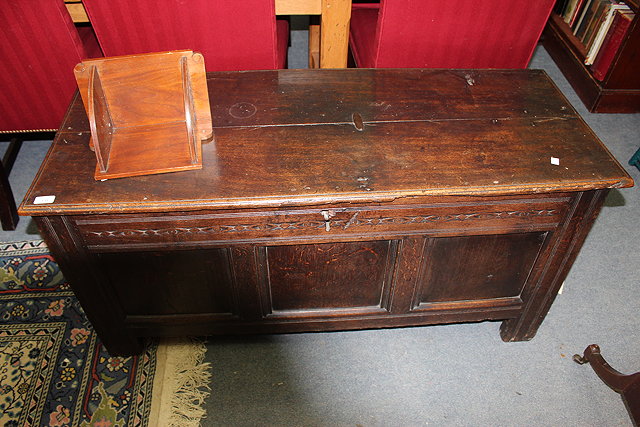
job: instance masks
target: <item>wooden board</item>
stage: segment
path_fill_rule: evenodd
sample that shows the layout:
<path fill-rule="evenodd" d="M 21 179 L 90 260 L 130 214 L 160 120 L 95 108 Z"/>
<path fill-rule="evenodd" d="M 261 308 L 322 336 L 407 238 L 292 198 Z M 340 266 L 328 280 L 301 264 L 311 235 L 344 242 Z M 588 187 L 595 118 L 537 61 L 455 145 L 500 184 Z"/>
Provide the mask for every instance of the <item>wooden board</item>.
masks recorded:
<path fill-rule="evenodd" d="M 87 113 L 92 137 L 89 145 L 95 151 L 97 160 L 95 179 L 100 180 L 202 168 L 201 141 L 212 138 L 211 117 L 202 55 L 188 51 L 174 51 L 158 53 L 87 60 L 77 65 L 74 71 Z"/>
<path fill-rule="evenodd" d="M 423 195 L 478 195 L 532 193 L 629 186 L 631 179 L 542 71 L 390 70 L 286 70 L 209 74 L 208 81 L 217 143 L 203 145 L 204 169 L 184 174 L 135 177 L 119 183 L 99 184 L 90 179 L 96 161 L 86 147 L 90 133 L 77 99 L 58 139 L 22 209 L 25 214 L 39 214 L 54 211 L 90 212 L 112 206 L 114 211 L 165 210 L 169 206 L 190 210 L 205 207 L 261 207 L 355 200 L 372 201 Z M 58 194 L 54 205 L 32 205 L 33 196 Z M 66 193 L 69 177 L 57 171 L 73 169 L 76 192 Z M 362 115 L 364 130 L 360 132 L 352 122 L 356 112 Z M 552 165 L 551 156 L 559 159 L 560 165 Z"/>

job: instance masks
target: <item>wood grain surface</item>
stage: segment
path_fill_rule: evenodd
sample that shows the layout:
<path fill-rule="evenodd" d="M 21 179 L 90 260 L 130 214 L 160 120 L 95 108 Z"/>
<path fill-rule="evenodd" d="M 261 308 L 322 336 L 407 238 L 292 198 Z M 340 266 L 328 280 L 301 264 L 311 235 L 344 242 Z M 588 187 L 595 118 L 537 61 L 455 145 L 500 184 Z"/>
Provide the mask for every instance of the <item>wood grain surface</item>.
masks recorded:
<path fill-rule="evenodd" d="M 19 211 L 24 215 L 42 215 L 54 212 L 129 212 L 183 209 L 284 206 L 352 201 L 378 201 L 424 195 L 478 195 L 532 193 L 626 187 L 632 180 L 542 71 L 388 70 L 287 70 L 208 74 L 209 96 L 217 142 L 203 145 L 203 170 L 96 182 L 91 177 L 96 161 L 88 146 L 89 128 L 76 98 L 50 152 Z M 35 196 L 56 195 L 54 204 L 35 205 Z M 363 130 L 357 129 L 353 122 L 354 112 L 362 116 Z M 558 158 L 559 166 L 551 163 L 552 158 Z M 72 184 L 75 192 L 65 191 Z"/>
<path fill-rule="evenodd" d="M 95 152 L 98 162 L 93 178 L 100 180 L 196 169 L 201 169 L 201 140 L 212 139 L 212 128 L 203 55 L 187 50 L 181 50 L 85 60 L 77 65 L 74 70 L 79 89 L 88 117 L 92 136 L 89 145 Z"/>

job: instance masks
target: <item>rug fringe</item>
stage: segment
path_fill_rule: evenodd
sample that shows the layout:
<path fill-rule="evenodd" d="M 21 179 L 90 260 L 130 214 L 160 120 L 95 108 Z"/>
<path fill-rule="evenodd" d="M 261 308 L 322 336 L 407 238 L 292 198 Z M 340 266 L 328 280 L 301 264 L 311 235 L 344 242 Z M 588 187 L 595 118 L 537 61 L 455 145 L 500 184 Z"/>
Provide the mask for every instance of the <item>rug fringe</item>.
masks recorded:
<path fill-rule="evenodd" d="M 199 426 L 201 421 L 206 415 L 206 411 L 203 406 L 205 399 L 209 396 L 211 372 L 210 363 L 203 363 L 206 347 L 203 340 L 194 338 L 165 339 L 159 344 L 157 354 L 158 366 L 154 381 L 152 405 L 148 426 L 184 427 Z"/>

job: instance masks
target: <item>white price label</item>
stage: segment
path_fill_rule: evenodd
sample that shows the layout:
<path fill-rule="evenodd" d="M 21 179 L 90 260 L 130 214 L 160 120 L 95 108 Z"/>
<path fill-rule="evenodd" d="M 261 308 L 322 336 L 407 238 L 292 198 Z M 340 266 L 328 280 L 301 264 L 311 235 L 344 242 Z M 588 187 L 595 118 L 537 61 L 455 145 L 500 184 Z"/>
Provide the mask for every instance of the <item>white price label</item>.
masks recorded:
<path fill-rule="evenodd" d="M 56 196 L 53 195 L 49 196 L 36 196 L 33 202 L 35 204 L 49 204 L 54 203 Z"/>

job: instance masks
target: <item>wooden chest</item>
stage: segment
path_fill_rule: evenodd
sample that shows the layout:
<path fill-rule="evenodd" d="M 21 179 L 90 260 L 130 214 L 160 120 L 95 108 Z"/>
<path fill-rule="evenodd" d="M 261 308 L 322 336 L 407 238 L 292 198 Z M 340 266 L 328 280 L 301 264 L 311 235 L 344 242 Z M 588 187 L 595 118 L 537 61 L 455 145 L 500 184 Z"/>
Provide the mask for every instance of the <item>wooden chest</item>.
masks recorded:
<path fill-rule="evenodd" d="M 96 159 L 88 147 L 89 129 L 80 99 L 76 98 L 19 212 L 33 217 L 105 345 L 114 354 L 134 354 L 140 350 L 139 336 L 342 330 L 503 319 L 501 334 L 504 341 L 527 340 L 535 335 L 600 209 L 608 189 L 632 186 L 633 182 L 541 70 L 346 70 L 296 70 L 214 73 L 207 76 L 216 141 L 203 146 L 203 170 L 101 181 L 92 179 Z M 41 196 L 56 196 L 52 203 L 35 203 Z"/>

